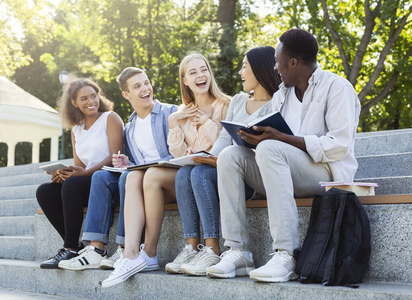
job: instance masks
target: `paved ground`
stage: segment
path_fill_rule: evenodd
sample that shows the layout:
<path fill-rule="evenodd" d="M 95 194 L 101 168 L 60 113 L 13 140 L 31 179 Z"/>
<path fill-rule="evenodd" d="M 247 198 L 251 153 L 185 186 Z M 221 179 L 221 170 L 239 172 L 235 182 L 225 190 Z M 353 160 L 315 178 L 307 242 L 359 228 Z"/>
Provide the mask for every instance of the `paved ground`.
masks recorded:
<path fill-rule="evenodd" d="M 51 299 L 60 300 L 64 300 L 77 299 L 75 300 L 86 299 L 84 298 L 75 298 L 58 296 L 54 295 L 50 295 L 35 293 L 28 292 L 12 289 L 4 288 L 0 287 L 0 299 L 3 300 L 53 300 Z"/>

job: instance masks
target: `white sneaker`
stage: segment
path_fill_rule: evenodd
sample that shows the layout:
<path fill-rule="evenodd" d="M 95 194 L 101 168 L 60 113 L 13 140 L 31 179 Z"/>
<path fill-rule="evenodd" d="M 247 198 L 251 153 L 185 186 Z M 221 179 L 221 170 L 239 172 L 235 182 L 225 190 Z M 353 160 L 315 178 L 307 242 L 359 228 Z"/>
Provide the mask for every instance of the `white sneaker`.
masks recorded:
<path fill-rule="evenodd" d="M 143 243 L 140 247 L 140 255 L 138 256 L 142 256 L 145 261 L 147 262 L 147 266 L 142 270 L 140 271 L 151 271 L 160 269 L 160 267 L 158 263 L 158 259 L 157 256 L 153 257 L 153 258 L 148 256 L 144 250 L 144 245 Z"/>
<path fill-rule="evenodd" d="M 95 247 L 89 245 L 82 250 L 78 253 L 79 255 L 69 260 L 63 260 L 59 262 L 58 267 L 62 269 L 73 270 L 78 270 L 93 269 L 100 268 L 100 262 L 108 256 L 104 255 L 103 256 L 95 251 Z"/>
<path fill-rule="evenodd" d="M 250 278 L 257 281 L 270 282 L 286 282 L 292 280 L 296 280 L 299 276 L 294 272 L 296 264 L 294 257 L 287 252 L 283 250 L 279 250 L 272 254 L 273 256 L 265 265 L 257 269 L 250 272 Z"/>
<path fill-rule="evenodd" d="M 253 257 L 251 252 L 247 251 L 243 251 L 231 248 L 231 249 L 225 252 L 221 256 L 221 260 L 217 265 L 211 266 L 206 269 L 206 275 L 210 277 L 217 278 L 232 278 L 236 276 L 247 276 L 251 271 L 255 269 Z"/>
<path fill-rule="evenodd" d="M 182 264 L 189 263 L 198 253 L 198 251 L 194 250 L 192 245 L 188 244 L 183 248 L 183 249 L 179 255 L 175 258 L 173 262 L 166 264 L 165 269 L 167 272 L 172 273 L 182 273 L 182 272 L 181 268 Z"/>
<path fill-rule="evenodd" d="M 102 282 L 102 287 L 104 288 L 113 286 L 118 284 L 126 280 L 133 275 L 143 270 L 148 264 L 144 258 L 140 255 L 135 259 L 122 258 L 117 262 L 114 270 L 109 276 L 109 277 Z"/>
<path fill-rule="evenodd" d="M 221 258 L 213 251 L 211 247 L 200 245 L 198 245 L 199 252 L 189 263 L 185 263 L 181 265 L 181 272 L 189 275 L 200 276 L 206 276 L 206 268 L 210 266 L 214 265 L 220 262 Z"/>
<path fill-rule="evenodd" d="M 103 269 L 114 269 L 114 265 L 122 256 L 123 251 L 120 245 L 118 247 L 115 253 L 110 257 L 102 260 L 100 264 L 100 267 Z"/>

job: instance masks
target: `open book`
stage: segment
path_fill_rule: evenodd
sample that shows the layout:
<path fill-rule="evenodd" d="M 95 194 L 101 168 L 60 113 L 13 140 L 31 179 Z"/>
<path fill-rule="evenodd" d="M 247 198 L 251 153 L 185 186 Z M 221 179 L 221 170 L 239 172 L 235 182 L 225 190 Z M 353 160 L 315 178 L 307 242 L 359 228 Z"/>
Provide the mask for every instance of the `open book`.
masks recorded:
<path fill-rule="evenodd" d="M 58 170 L 65 170 L 70 171 L 70 169 L 65 165 L 61 163 L 50 163 L 52 164 L 43 165 L 39 167 L 41 169 L 51 174 L 53 174 Z"/>
<path fill-rule="evenodd" d="M 191 158 L 196 157 L 206 157 L 212 154 L 205 151 L 201 151 L 181 157 L 172 159 L 169 161 L 161 161 L 149 163 L 138 165 L 131 165 L 124 168 L 119 168 L 104 166 L 101 169 L 106 170 L 113 172 L 121 172 L 135 170 L 145 170 L 151 167 L 158 167 L 175 168 L 179 168 L 183 166 L 190 165 L 196 165 L 199 164 L 191 160 Z"/>
<path fill-rule="evenodd" d="M 256 119 L 252 121 L 246 125 L 240 122 L 224 121 L 220 122 L 230 135 L 237 145 L 246 147 L 251 148 L 255 148 L 255 146 L 250 144 L 244 140 L 238 135 L 238 131 L 241 130 L 257 135 L 263 134 L 261 132 L 257 131 L 252 128 L 254 126 L 269 126 L 274 128 L 281 132 L 288 134 L 293 135 L 293 133 L 280 113 L 276 111 L 272 113 Z"/>

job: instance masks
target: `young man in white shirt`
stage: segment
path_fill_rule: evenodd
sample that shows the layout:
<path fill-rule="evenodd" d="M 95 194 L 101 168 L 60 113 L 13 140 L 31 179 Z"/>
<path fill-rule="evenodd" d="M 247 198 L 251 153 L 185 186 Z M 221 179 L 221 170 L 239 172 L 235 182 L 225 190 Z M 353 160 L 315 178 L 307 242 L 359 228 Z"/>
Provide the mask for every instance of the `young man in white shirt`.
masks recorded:
<path fill-rule="evenodd" d="M 217 162 L 218 170 L 218 185 L 221 209 L 222 233 L 226 247 L 230 248 L 222 257 L 221 262 L 206 269 L 209 277 L 224 278 L 249 275 L 254 280 L 269 282 L 283 282 L 296 279 L 293 251 L 299 247 L 299 228 L 298 213 L 294 197 L 310 197 L 322 191 L 319 181 L 353 181 L 357 166 L 354 154 L 354 145 L 360 110 L 360 104 L 353 86 L 345 79 L 335 74 L 321 70 L 316 61 L 318 46 L 315 37 L 308 32 L 300 29 L 291 29 L 282 34 L 275 55 L 276 64 L 275 68 L 279 73 L 283 82 L 273 97 L 273 111 L 279 111 L 293 130 L 294 135 L 287 135 L 269 127 L 256 127 L 263 135 L 253 135 L 239 130 L 241 137 L 250 143 L 257 146 L 256 151 L 244 147 L 234 146 L 228 147 L 220 154 Z M 271 260 L 256 270 L 250 248 L 244 189 L 244 182 L 253 187 L 255 191 L 266 196 L 274 254 Z"/>

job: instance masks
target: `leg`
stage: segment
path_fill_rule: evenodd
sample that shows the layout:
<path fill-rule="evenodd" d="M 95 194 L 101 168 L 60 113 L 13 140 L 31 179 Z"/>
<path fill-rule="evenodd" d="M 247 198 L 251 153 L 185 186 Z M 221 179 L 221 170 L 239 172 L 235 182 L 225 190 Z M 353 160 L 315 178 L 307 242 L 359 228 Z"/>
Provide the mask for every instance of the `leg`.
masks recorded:
<path fill-rule="evenodd" d="M 200 233 L 199 216 L 195 198 L 193 191 L 191 180 L 191 173 L 193 169 L 193 166 L 186 166 L 179 169 L 176 175 L 175 187 L 176 193 L 176 198 L 183 227 L 184 236 L 187 240 L 188 244 L 192 245 L 192 249 L 197 249 L 197 245 L 199 244 L 200 240 Z"/>
<path fill-rule="evenodd" d="M 146 253 L 151 257 L 156 256 L 156 250 L 162 225 L 164 214 L 164 204 L 174 202 L 175 200 L 175 179 L 177 171 L 176 169 L 168 168 L 162 168 L 152 167 L 147 170 L 143 181 L 145 208 L 146 224 L 145 247 Z"/>
<path fill-rule="evenodd" d="M 319 184 L 320 181 L 330 181 L 331 177 L 327 168 L 322 164 L 313 162 L 312 158 L 308 154 L 293 146 L 274 140 L 268 140 L 259 144 L 256 150 L 256 160 L 259 166 L 266 192 L 268 203 L 268 209 L 271 233 L 273 240 L 273 249 L 283 249 L 291 253 L 299 247 L 299 229 L 298 214 L 294 194 L 299 197 L 304 197 L 311 196 L 322 191 L 322 189 Z"/>
<path fill-rule="evenodd" d="M 51 183 L 45 183 L 39 186 L 36 192 L 36 196 L 37 200 L 45 215 L 49 221 L 53 226 L 62 238 L 64 240 L 65 233 L 64 226 L 63 208 L 61 194 L 62 184 L 50 182 Z"/>
<path fill-rule="evenodd" d="M 220 255 L 219 242 L 219 207 L 217 189 L 217 169 L 207 164 L 202 164 L 194 167 L 193 171 L 191 173 L 191 180 L 196 202 L 203 228 L 206 247 L 212 247 L 214 252 L 218 255 Z"/>
<path fill-rule="evenodd" d="M 116 243 L 120 245 L 124 245 L 125 243 L 125 234 L 124 213 L 125 202 L 126 186 L 126 182 L 128 175 L 131 172 L 127 171 L 123 172 L 119 179 L 118 183 L 119 195 L 119 201 L 120 207 L 118 221 L 117 228 Z M 132 193 L 129 197 L 133 197 Z"/>
<path fill-rule="evenodd" d="M 265 194 L 261 177 L 260 172 L 255 160 L 255 155 L 254 151 L 248 148 L 236 146 L 231 146 L 226 148 L 220 153 L 217 164 L 218 178 L 218 189 L 221 207 L 222 234 L 225 241 L 225 246 L 235 248 L 241 250 L 248 250 L 249 242 L 248 222 L 246 217 L 245 190 L 245 182 L 261 194 Z"/>
<path fill-rule="evenodd" d="M 63 215 L 64 217 L 65 230 L 64 247 L 70 249 L 77 249 L 79 241 L 79 237 L 84 216 L 84 207 L 86 207 L 88 202 L 91 181 L 91 177 L 78 176 L 68 178 L 63 184 L 62 189 Z"/>
<path fill-rule="evenodd" d="M 127 174 L 127 177 L 125 190 L 124 213 L 125 235 L 125 247 L 124 256 L 125 258 L 136 259 L 139 255 L 139 251 L 142 231 L 145 224 L 145 210 L 143 196 L 143 180 L 145 173 L 144 171 L 134 171 Z"/>
<path fill-rule="evenodd" d="M 118 199 L 118 180 L 120 174 L 102 170 L 94 173 L 92 177 L 87 214 L 86 216 L 83 235 L 82 239 L 90 242 L 91 245 L 102 250 L 104 249 L 104 244 L 109 243 L 109 233 L 112 217 L 112 206 L 113 198 Z"/>

